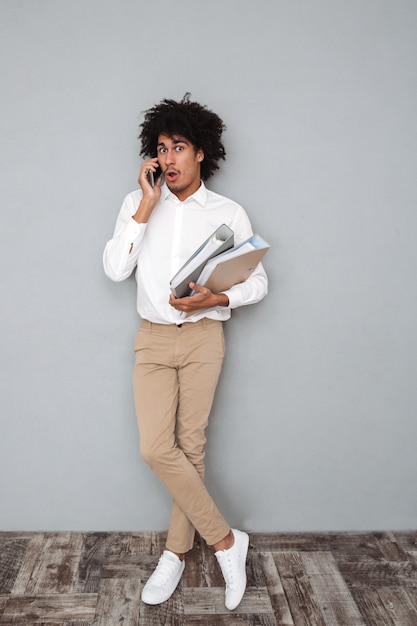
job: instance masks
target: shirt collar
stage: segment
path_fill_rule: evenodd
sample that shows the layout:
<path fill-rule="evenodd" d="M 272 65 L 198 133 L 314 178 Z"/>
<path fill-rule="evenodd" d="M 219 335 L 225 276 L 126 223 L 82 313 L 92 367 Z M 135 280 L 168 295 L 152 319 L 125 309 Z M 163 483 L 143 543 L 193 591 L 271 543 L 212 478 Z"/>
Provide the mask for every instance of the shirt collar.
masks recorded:
<path fill-rule="evenodd" d="M 203 207 L 207 204 L 207 189 L 202 180 L 200 186 L 197 191 L 183 202 L 188 202 L 192 200 L 199 204 Z M 165 182 L 161 188 L 161 199 L 165 201 L 166 200 L 171 197 L 175 199 L 178 203 L 178 199 L 169 189 Z"/>

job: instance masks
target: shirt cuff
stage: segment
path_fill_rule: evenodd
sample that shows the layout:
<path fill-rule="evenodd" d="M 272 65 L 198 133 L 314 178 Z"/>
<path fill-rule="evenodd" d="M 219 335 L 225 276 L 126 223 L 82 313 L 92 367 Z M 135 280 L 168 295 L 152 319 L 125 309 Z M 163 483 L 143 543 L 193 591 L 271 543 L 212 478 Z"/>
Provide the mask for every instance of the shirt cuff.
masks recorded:
<path fill-rule="evenodd" d="M 133 218 L 128 221 L 125 228 L 124 235 L 130 242 L 136 241 L 135 240 L 143 235 L 146 229 L 147 223 L 140 223 L 136 222 Z"/>
<path fill-rule="evenodd" d="M 227 308 L 233 309 L 238 307 L 242 305 L 241 301 L 242 299 L 239 293 L 232 289 L 220 292 L 223 293 L 227 296 L 229 300 L 229 304 Z"/>

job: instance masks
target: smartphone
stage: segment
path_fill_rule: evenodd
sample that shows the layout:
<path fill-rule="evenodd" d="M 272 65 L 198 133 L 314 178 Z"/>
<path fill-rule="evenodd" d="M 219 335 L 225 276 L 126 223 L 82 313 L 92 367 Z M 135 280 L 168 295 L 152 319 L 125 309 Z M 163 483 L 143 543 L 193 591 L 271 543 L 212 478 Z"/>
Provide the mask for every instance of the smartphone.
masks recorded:
<path fill-rule="evenodd" d="M 147 171 L 147 175 L 148 181 L 153 188 L 155 185 L 155 181 L 158 179 L 162 172 L 161 173 L 161 168 L 158 166 L 157 170 L 154 172 L 150 169 Z"/>

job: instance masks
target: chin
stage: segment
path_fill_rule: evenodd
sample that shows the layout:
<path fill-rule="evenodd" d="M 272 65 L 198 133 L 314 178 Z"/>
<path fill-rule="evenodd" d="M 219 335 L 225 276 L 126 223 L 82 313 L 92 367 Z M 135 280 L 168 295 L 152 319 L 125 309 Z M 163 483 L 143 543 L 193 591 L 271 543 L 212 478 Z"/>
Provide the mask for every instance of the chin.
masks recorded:
<path fill-rule="evenodd" d="M 182 185 L 167 182 L 167 185 L 171 192 L 180 192 L 184 190 L 186 188 Z"/>

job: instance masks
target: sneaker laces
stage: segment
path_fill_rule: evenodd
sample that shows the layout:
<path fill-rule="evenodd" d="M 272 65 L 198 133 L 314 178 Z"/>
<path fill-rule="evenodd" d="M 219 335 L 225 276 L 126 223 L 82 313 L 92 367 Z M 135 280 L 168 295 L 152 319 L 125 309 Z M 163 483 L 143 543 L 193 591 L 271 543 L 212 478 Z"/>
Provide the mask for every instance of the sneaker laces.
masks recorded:
<path fill-rule="evenodd" d="M 165 586 L 172 577 L 177 573 L 178 569 L 178 563 L 173 559 L 164 554 L 160 558 L 158 564 L 150 578 L 149 582 L 153 584 L 161 587 Z"/>
<path fill-rule="evenodd" d="M 226 583 L 226 587 L 233 588 L 234 576 L 234 571 L 232 559 L 229 553 L 226 551 L 223 553 L 218 554 L 218 558 L 222 572 L 224 578 Z"/>

